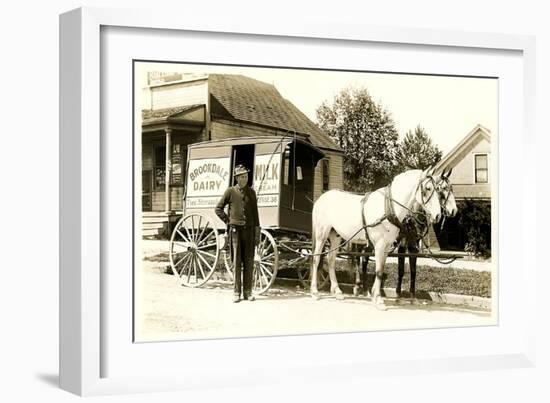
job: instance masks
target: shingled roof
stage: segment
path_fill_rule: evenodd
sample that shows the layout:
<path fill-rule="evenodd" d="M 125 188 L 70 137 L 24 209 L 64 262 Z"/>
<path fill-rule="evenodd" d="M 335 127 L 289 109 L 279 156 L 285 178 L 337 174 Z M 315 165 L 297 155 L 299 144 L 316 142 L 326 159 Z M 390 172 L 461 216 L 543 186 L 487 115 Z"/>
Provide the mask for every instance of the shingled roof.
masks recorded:
<path fill-rule="evenodd" d="M 328 135 L 317 126 L 304 114 L 289 101 L 283 98 L 274 85 L 257 80 L 242 75 L 210 74 L 209 79 L 210 94 L 217 100 L 234 119 L 266 126 L 306 135 L 314 146 L 330 150 L 343 151 L 340 147 L 334 143 Z"/>

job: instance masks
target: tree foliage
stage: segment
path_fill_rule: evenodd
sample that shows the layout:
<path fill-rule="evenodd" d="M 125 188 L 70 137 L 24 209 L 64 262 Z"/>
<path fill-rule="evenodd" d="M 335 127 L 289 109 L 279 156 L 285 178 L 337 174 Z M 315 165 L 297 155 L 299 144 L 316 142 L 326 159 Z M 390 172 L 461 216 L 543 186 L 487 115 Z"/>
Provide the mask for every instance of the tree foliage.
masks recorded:
<path fill-rule="evenodd" d="M 458 206 L 460 213 L 459 225 L 466 236 L 466 241 L 465 250 L 475 256 L 480 257 L 491 257 L 491 204 L 469 199 L 458 202 Z"/>
<path fill-rule="evenodd" d="M 418 125 L 413 132 L 409 130 L 400 144 L 399 144 L 396 157 L 398 173 L 411 169 L 419 169 L 424 170 L 438 163 L 442 157 L 442 152 L 431 140 L 425 129 Z"/>
<path fill-rule="evenodd" d="M 344 89 L 335 97 L 332 103 L 324 102 L 317 108 L 317 121 L 319 125 L 344 151 L 344 186 L 346 190 L 361 192 L 378 188 L 389 183 L 395 171 L 396 164 L 395 159 L 397 148 L 398 134 L 390 114 L 381 105 L 376 103 L 365 88 L 357 89 Z"/>

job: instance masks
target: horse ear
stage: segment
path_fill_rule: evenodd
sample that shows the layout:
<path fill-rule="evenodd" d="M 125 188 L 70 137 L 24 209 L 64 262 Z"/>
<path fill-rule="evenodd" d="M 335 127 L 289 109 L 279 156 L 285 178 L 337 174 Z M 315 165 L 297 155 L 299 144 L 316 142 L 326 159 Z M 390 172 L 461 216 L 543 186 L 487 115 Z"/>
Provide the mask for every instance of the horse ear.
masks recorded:
<path fill-rule="evenodd" d="M 451 167 L 446 175 L 446 178 L 449 178 L 452 172 L 452 169 L 454 168 Z"/>
<path fill-rule="evenodd" d="M 444 168 L 441 174 L 441 178 L 445 179 L 446 177 L 446 168 Z"/>

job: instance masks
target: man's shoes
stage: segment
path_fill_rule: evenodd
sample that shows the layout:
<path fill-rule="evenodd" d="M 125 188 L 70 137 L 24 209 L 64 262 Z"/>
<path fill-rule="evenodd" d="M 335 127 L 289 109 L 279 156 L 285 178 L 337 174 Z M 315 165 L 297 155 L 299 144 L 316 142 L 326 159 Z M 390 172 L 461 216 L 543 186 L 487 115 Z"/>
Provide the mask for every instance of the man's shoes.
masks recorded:
<path fill-rule="evenodd" d="M 255 301 L 255 296 L 253 295 L 249 295 L 251 296 L 244 296 L 244 300 L 247 300 L 253 302 L 251 301 Z"/>
<path fill-rule="evenodd" d="M 233 298 L 233 302 L 236 303 L 240 302 L 240 296 L 238 295 L 234 295 Z"/>

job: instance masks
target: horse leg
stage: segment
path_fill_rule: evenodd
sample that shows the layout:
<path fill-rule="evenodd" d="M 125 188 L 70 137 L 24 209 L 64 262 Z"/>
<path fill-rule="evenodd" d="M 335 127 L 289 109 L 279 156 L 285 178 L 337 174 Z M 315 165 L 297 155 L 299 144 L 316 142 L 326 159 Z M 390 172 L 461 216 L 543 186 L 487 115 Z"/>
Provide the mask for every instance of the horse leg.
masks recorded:
<path fill-rule="evenodd" d="M 385 246 L 384 242 L 380 242 L 375 248 L 375 261 L 376 265 L 375 274 L 375 279 L 374 284 L 372 288 L 372 299 L 377 309 L 381 310 L 385 310 L 387 309 L 384 303 L 384 301 L 381 295 L 381 285 L 383 277 L 383 273 L 386 257 Z"/>
<path fill-rule="evenodd" d="M 336 258 L 338 251 L 337 249 L 340 244 L 338 235 L 334 231 L 329 235 L 330 243 L 330 247 L 331 251 L 328 256 L 328 260 L 329 274 L 331 286 L 331 294 L 335 295 L 336 299 L 340 300 L 344 299 L 343 294 L 338 285 L 335 268 L 336 264 Z"/>
<path fill-rule="evenodd" d="M 361 280 L 360 265 L 361 262 L 360 257 L 349 257 L 348 261 L 351 267 L 353 264 L 353 269 L 355 273 L 355 284 L 353 288 L 353 295 L 358 297 L 360 289 L 362 285 Z M 352 267 L 349 268 L 352 269 Z"/>
<path fill-rule="evenodd" d="M 368 269 L 369 257 L 364 255 L 361 259 L 362 270 L 363 286 L 363 293 L 367 295 L 367 296 L 371 295 L 368 286 Z"/>
<path fill-rule="evenodd" d="M 398 276 L 396 290 L 397 298 L 401 298 L 401 294 L 402 282 L 404 275 L 405 258 L 399 255 L 398 260 Z M 398 249 L 398 253 L 405 253 L 406 250 L 404 246 L 400 244 L 400 245 Z"/>
<path fill-rule="evenodd" d="M 416 292 L 415 288 L 416 276 L 416 270 L 417 256 L 409 256 L 410 276 L 410 293 L 411 303 L 416 303 Z M 417 254 L 419 250 L 415 245 L 409 245 L 409 253 Z"/>
<path fill-rule="evenodd" d="M 314 244 L 313 245 L 313 254 L 312 265 L 310 273 L 310 282 L 311 280 L 310 289 L 310 293 L 312 297 L 317 300 L 320 298 L 319 296 L 317 280 L 318 272 L 318 267 L 322 257 L 321 255 L 324 244 L 327 238 L 327 234 L 316 234 L 312 234 Z"/>

